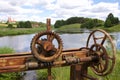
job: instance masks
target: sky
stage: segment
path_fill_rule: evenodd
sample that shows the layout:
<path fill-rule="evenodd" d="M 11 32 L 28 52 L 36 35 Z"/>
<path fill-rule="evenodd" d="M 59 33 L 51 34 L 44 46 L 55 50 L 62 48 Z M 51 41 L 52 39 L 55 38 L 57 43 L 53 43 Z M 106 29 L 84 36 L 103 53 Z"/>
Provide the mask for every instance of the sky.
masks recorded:
<path fill-rule="evenodd" d="M 18 21 L 27 21 L 27 20 L 31 21 L 46 22 L 47 17 L 48 18 L 51 18 L 51 23 L 54 24 L 56 20 L 61 20 L 61 19 L 65 20 L 71 17 L 76 17 L 74 16 L 82 17 L 95 18 L 103 20 L 105 20 L 107 16 L 109 13 L 113 13 L 114 16 L 119 18 L 120 20 L 120 0 L 0 0 L 0 20 L 7 20 L 9 16 L 10 17 L 15 20 Z"/>

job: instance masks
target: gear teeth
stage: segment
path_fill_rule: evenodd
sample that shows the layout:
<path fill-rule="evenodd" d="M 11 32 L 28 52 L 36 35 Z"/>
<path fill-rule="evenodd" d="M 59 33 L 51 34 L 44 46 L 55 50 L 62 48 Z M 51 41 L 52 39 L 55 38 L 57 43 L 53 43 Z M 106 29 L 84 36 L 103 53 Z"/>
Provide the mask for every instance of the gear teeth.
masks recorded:
<path fill-rule="evenodd" d="M 55 60 L 50 58 L 49 60 L 49 56 L 48 58 L 47 56 L 48 60 L 46 59 L 43 59 L 47 57 L 44 57 L 42 60 L 39 56 L 39 53 L 36 51 L 34 49 L 36 42 L 40 37 L 46 35 L 50 35 L 55 36 L 53 37 L 57 40 L 58 44 L 58 50 L 55 54 L 54 56 L 53 54 L 53 58 L 55 58 L 55 59 L 59 57 L 63 49 L 63 42 L 61 38 L 57 33 L 49 31 L 45 31 L 38 33 L 33 37 L 31 42 L 30 45 L 31 52 L 35 58 L 36 58 L 41 61 L 45 62 L 49 62 Z M 37 57 L 36 55 L 37 53 Z M 50 55 L 50 57 L 51 57 L 51 56 Z"/>

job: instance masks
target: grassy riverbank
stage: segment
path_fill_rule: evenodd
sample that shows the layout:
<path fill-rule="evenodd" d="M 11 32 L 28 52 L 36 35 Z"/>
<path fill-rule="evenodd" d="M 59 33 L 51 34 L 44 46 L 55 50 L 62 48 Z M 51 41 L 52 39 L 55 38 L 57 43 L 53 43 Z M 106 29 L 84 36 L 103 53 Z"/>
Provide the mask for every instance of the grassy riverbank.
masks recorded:
<path fill-rule="evenodd" d="M 71 25 L 66 25 L 59 27 L 61 28 L 56 28 L 55 31 L 59 33 L 80 33 L 81 31 L 80 25 L 82 24 L 69 24 Z M 120 32 L 120 24 L 109 28 L 104 28 L 103 26 L 95 28 L 94 28 L 91 30 L 98 29 L 102 29 L 107 31 L 108 32 Z"/>
<path fill-rule="evenodd" d="M 59 27 L 61 28 L 56 28 L 55 31 L 59 33 L 79 33 L 80 31 L 80 25 L 82 24 L 69 24 L 71 25 L 66 25 Z"/>
<path fill-rule="evenodd" d="M 7 27 L 6 23 L 5 25 L 0 25 L 0 36 L 6 36 L 17 35 L 28 34 L 37 33 L 41 31 L 45 31 L 46 29 L 46 27 L 42 27 L 32 28 L 7 28 Z M 52 26 L 52 29 L 59 33 L 81 33 L 81 31 L 82 31 L 80 27 L 82 25 L 80 24 L 69 24 L 71 25 L 66 25 L 62 26 L 59 28 L 55 28 L 54 30 Z M 119 32 L 120 30 L 120 24 L 109 28 L 105 28 L 101 26 L 102 27 L 92 28 L 95 29 L 103 29 L 109 32 Z"/>
<path fill-rule="evenodd" d="M 1 27 L 0 30 L 0 36 L 8 36 L 15 35 L 28 34 L 36 33 L 47 29 L 45 27 L 37 28 L 5 28 Z"/>
<path fill-rule="evenodd" d="M 0 80 L 21 80 L 22 76 L 20 72 L 13 72 L 11 73 L 4 73 L 0 74 Z M 12 48 L 6 47 L 0 47 L 0 54 L 14 53 L 15 52 Z"/>

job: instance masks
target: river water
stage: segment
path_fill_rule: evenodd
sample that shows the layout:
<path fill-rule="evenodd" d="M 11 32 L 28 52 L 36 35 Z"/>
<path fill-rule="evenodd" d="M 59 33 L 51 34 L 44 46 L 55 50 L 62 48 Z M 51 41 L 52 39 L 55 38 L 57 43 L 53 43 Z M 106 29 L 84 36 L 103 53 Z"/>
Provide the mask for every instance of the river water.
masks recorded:
<path fill-rule="evenodd" d="M 30 43 L 32 39 L 35 34 L 28 34 L 30 35 L 26 35 L 10 36 L 0 37 L 0 47 L 9 47 L 13 48 L 16 52 L 26 52 L 30 51 Z M 61 39 L 62 38 L 64 49 L 74 48 L 78 48 L 85 47 L 86 45 L 86 43 L 89 33 L 81 33 L 79 34 L 60 34 Z M 115 45 L 118 50 L 120 50 L 120 32 L 115 32 L 117 33 L 111 33 L 109 34 L 113 36 Z M 35 71 L 28 71 L 24 78 L 24 80 L 36 80 L 36 75 Z"/>
<path fill-rule="evenodd" d="M 13 49 L 17 52 L 23 52 L 30 51 L 30 43 L 32 39 L 35 34 L 28 34 L 30 35 L 25 35 L 11 36 L 0 37 L 0 47 L 5 47 L 3 46 L 8 47 L 14 48 Z M 60 34 L 61 39 L 62 38 L 64 49 L 73 48 L 78 48 L 85 47 L 86 45 L 86 43 L 89 33 L 81 33 L 79 34 Z M 114 38 L 114 42 L 116 46 L 117 49 L 120 49 L 120 32 L 116 33 L 110 33 Z"/>

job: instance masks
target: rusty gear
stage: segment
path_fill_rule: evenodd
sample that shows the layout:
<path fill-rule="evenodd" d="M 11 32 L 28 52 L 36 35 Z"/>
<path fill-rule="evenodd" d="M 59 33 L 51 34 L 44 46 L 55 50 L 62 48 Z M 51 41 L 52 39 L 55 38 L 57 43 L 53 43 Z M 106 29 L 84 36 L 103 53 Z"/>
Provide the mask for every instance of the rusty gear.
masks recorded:
<path fill-rule="evenodd" d="M 105 74 L 105 73 L 108 68 L 108 57 L 106 49 L 101 45 L 97 44 L 95 44 L 91 46 L 90 51 L 91 51 L 89 56 L 97 56 L 97 60 L 93 62 L 92 61 L 91 67 L 95 74 L 96 73 L 97 75 L 101 75 Z"/>
<path fill-rule="evenodd" d="M 60 36 L 53 32 L 49 31 L 44 31 L 46 32 L 41 32 L 35 35 L 32 40 L 31 43 L 31 48 L 30 46 L 31 50 L 31 51 L 34 56 L 34 57 L 43 62 L 49 62 L 53 61 L 59 57 L 62 51 L 63 47 L 62 41 L 60 37 Z M 56 43 L 54 43 L 54 39 L 56 42 Z M 57 42 L 57 46 L 55 46 L 55 45 Z"/>
<path fill-rule="evenodd" d="M 93 30 L 95 31 L 91 32 L 88 38 L 86 47 L 91 49 L 93 52 L 93 47 L 94 48 L 96 48 L 96 50 L 94 50 L 94 51 L 98 56 L 98 54 L 103 57 L 101 58 L 99 58 L 99 62 L 97 63 L 101 63 L 101 64 L 97 64 L 93 66 L 92 64 L 92 68 L 93 72 L 96 72 L 94 73 L 100 76 L 104 76 L 111 73 L 115 65 L 115 59 L 116 49 L 112 39 L 110 35 L 106 32 L 103 30 L 99 29 L 97 30 Z M 101 71 L 99 68 L 95 68 L 95 66 L 101 66 L 104 68 L 101 68 Z M 104 65 L 105 66 L 102 65 L 101 59 L 105 62 Z M 89 55 L 92 55 L 91 50 Z M 103 56 L 101 55 L 105 55 L 105 56 Z M 106 59 L 103 58 L 105 57 Z M 101 51 L 102 49 L 102 53 Z M 108 63 L 108 67 L 107 65 Z"/>

